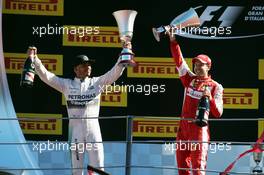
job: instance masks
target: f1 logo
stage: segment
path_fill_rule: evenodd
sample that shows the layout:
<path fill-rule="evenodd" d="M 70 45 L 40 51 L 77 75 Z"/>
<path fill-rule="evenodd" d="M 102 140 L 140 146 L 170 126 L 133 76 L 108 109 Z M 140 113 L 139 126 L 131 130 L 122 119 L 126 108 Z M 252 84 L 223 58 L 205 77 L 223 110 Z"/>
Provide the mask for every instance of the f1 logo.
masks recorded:
<path fill-rule="evenodd" d="M 244 7 L 240 6 L 228 6 L 219 18 L 218 21 L 219 21 L 222 23 L 218 26 L 221 27 L 227 27 L 231 26 L 240 14 Z M 211 15 L 212 12 L 216 12 L 217 11 L 224 6 L 207 6 L 205 10 L 203 12 L 200 17 L 201 26 L 203 25 L 205 21 L 211 21 L 213 19 L 214 15 Z"/>

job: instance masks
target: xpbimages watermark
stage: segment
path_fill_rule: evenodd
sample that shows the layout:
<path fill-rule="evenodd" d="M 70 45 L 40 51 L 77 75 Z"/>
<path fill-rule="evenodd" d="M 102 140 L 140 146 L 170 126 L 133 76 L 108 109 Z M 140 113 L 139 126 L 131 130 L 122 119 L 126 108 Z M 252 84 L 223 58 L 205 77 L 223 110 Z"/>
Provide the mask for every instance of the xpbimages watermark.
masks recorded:
<path fill-rule="evenodd" d="M 123 85 L 123 81 L 122 84 L 122 85 L 115 84 L 115 82 L 111 85 L 107 85 L 99 86 L 100 90 L 98 90 L 102 93 L 105 93 L 106 95 L 112 93 L 126 92 L 133 93 L 141 93 L 147 96 L 151 94 L 152 93 L 164 93 L 166 90 L 166 85 L 164 84 L 159 85 L 157 84 L 148 84 L 140 85 L 142 84 L 128 85 Z"/>
<path fill-rule="evenodd" d="M 232 31 L 232 27 L 231 26 L 225 27 L 213 27 L 215 26 L 209 27 L 205 27 L 207 26 L 201 27 L 183 27 L 180 25 L 181 26 L 172 28 L 172 30 L 171 34 L 174 35 L 176 34 L 181 35 L 186 35 L 184 34 L 193 35 L 201 35 L 213 37 L 227 35 L 231 35 Z"/>
<path fill-rule="evenodd" d="M 83 153 L 86 151 L 91 151 L 95 150 L 95 151 L 100 149 L 100 147 L 98 143 L 76 143 L 60 142 L 56 141 L 52 142 L 48 140 L 47 142 L 33 142 L 32 144 L 33 148 L 32 149 L 37 152 L 42 153 L 46 151 L 76 151 L 79 153 Z"/>
<path fill-rule="evenodd" d="M 231 144 L 232 143 L 220 143 L 222 142 L 216 143 L 212 143 L 208 144 L 206 143 L 190 142 L 182 141 L 180 140 L 179 142 L 175 143 L 165 143 L 163 146 L 164 152 L 169 153 L 167 154 L 173 153 L 178 150 L 185 151 L 196 151 L 207 150 L 211 153 L 215 153 L 218 151 L 229 151 L 232 149 Z"/>
<path fill-rule="evenodd" d="M 68 34 L 77 35 L 80 37 L 82 37 L 86 35 L 96 35 L 100 33 L 100 27 L 98 26 L 58 26 L 57 24 L 53 25 L 48 24 L 45 26 L 33 26 L 32 29 L 33 30 L 32 34 L 41 37 L 45 35 L 55 35 Z"/>

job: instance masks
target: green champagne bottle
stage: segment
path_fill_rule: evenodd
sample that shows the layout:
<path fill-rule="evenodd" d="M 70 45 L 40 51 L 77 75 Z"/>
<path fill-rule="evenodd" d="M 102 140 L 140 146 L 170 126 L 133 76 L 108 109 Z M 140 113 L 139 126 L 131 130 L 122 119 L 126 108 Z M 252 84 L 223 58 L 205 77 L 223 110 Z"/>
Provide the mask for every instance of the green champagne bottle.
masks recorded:
<path fill-rule="evenodd" d="M 35 68 L 33 60 L 35 58 L 29 57 L 28 57 L 25 62 L 24 65 L 21 77 L 20 86 L 25 87 L 33 87 L 34 80 L 35 74 Z M 30 54 L 30 53 L 34 52 L 35 55 L 36 53 L 36 49 L 37 51 L 36 47 L 32 46 L 31 45 L 28 49 L 28 53 Z"/>

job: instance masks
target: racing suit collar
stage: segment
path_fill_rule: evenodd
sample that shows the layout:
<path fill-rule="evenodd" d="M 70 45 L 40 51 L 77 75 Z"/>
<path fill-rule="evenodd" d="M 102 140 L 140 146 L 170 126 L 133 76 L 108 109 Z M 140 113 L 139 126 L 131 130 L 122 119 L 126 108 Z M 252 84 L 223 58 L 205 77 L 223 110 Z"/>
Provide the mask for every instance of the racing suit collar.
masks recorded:
<path fill-rule="evenodd" d="M 88 77 L 87 77 L 83 80 L 79 78 L 75 77 L 74 80 L 78 82 L 79 83 L 80 83 L 84 82 L 88 80 Z"/>
<path fill-rule="evenodd" d="M 211 80 L 211 76 L 209 75 L 208 77 L 198 76 L 195 78 L 202 81 Z"/>

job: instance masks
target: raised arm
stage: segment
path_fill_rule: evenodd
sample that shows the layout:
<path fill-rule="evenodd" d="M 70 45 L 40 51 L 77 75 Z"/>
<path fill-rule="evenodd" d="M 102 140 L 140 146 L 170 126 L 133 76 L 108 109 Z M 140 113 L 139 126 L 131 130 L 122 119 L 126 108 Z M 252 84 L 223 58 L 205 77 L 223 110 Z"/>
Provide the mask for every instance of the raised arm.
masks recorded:
<path fill-rule="evenodd" d="M 170 37 L 170 47 L 171 53 L 173 57 L 173 59 L 176 64 L 177 69 L 181 80 L 184 86 L 189 86 L 189 84 L 192 78 L 190 78 L 196 75 L 190 70 L 190 69 L 182 55 L 182 53 L 180 47 L 178 43 L 175 39 L 175 37 L 171 36 Z"/>
<path fill-rule="evenodd" d="M 121 65 L 119 65 L 120 59 L 120 57 L 117 62 L 111 70 L 104 74 L 105 75 L 100 76 L 98 81 L 100 85 L 110 85 L 114 82 L 122 75 L 123 71 L 125 68 Z M 125 42 L 127 43 L 123 43 L 123 48 L 125 47 L 129 49 L 132 49 L 132 44 L 129 42 Z"/>
<path fill-rule="evenodd" d="M 62 78 L 57 77 L 54 73 L 49 72 L 44 66 L 41 61 L 36 54 L 34 58 L 35 69 L 37 73 L 41 80 L 50 86 L 57 90 L 61 92 L 63 92 L 64 88 L 64 79 Z"/>
<path fill-rule="evenodd" d="M 100 76 L 98 81 L 100 85 L 109 85 L 116 81 L 122 74 L 122 73 L 124 69 L 124 67 L 118 64 L 120 60 L 119 58 L 117 62 L 111 70 L 104 74 L 105 75 Z"/>

